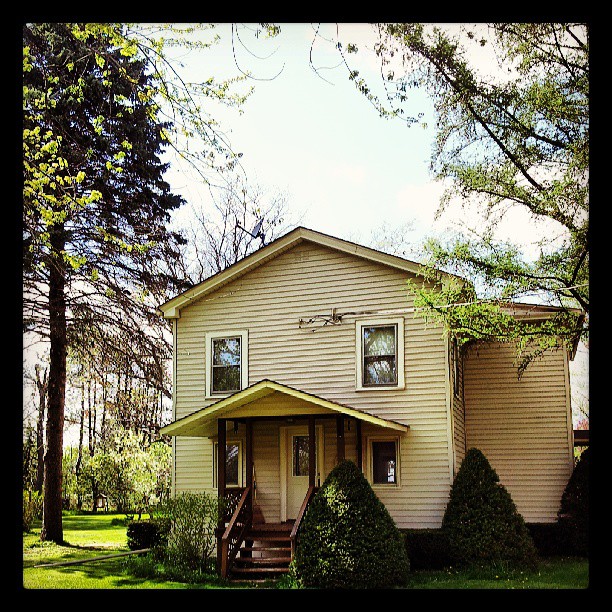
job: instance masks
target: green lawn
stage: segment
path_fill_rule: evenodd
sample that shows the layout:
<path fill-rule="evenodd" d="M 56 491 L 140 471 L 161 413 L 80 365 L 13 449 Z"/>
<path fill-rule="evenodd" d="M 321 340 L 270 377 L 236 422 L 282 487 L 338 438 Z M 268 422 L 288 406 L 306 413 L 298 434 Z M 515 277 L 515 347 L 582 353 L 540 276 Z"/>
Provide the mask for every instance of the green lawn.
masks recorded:
<path fill-rule="evenodd" d="M 417 589 L 586 589 L 589 585 L 589 568 L 588 561 L 581 558 L 555 557 L 541 560 L 537 571 L 533 572 L 515 572 L 508 573 L 485 571 L 460 571 L 451 569 L 438 571 L 422 571 L 413 573 L 410 588 Z"/>
<path fill-rule="evenodd" d="M 139 578 L 129 574 L 126 569 L 125 557 L 90 562 L 82 564 L 52 567 L 35 567 L 44 564 L 84 559 L 128 551 L 125 525 L 111 525 L 113 518 L 123 519 L 125 515 L 94 514 L 90 515 L 73 515 L 64 517 L 64 536 L 67 546 L 60 546 L 39 540 L 40 525 L 35 526 L 31 534 L 23 535 L 23 585 L 25 589 L 213 589 L 224 588 L 223 583 L 194 584 Z M 571 558 L 542 559 L 538 571 L 497 575 L 483 572 L 461 572 L 456 570 L 426 571 L 412 572 L 410 589 L 583 589 L 589 586 L 589 567 L 587 559 Z"/>
<path fill-rule="evenodd" d="M 35 526 L 31 534 L 24 535 L 23 560 L 23 585 L 25 589 L 176 589 L 212 588 L 208 585 L 197 585 L 138 578 L 128 575 L 125 569 L 125 558 L 121 557 L 83 564 L 53 567 L 34 567 L 38 565 L 78 560 L 114 554 L 128 551 L 126 529 L 124 525 L 112 525 L 112 518 L 124 519 L 125 515 L 94 514 L 65 516 L 63 520 L 64 536 L 67 546 L 60 546 L 47 542 L 39 542 L 40 525 Z"/>

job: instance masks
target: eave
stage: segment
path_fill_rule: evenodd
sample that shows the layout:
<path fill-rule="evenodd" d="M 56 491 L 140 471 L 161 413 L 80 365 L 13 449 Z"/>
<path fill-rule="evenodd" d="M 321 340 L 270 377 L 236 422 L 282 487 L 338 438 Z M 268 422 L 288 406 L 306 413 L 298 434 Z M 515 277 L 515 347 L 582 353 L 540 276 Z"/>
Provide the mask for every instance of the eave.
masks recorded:
<path fill-rule="evenodd" d="M 257 383 L 220 400 L 185 417 L 179 419 L 159 429 L 162 435 L 179 436 L 204 437 L 214 436 L 217 431 L 217 419 L 222 418 L 232 420 L 247 418 L 282 418 L 300 415 L 327 415 L 334 414 L 357 419 L 373 425 L 400 432 L 408 432 L 408 425 L 374 415 L 270 380 L 265 379 Z M 278 393 L 293 398 L 296 406 L 275 414 L 263 413 L 258 410 L 257 401 L 274 393 Z"/>

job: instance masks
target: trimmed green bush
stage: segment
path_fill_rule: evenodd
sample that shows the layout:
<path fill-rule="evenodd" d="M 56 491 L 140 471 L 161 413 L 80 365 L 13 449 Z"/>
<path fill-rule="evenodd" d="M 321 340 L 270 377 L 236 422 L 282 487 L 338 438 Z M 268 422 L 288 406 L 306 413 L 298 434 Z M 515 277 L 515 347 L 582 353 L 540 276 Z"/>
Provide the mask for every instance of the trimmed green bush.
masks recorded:
<path fill-rule="evenodd" d="M 319 588 L 386 588 L 406 585 L 409 572 L 409 563 L 403 537 L 384 505 L 378 498 L 361 472 L 353 462 L 346 460 L 337 465 L 330 473 L 310 504 L 299 531 L 293 569 L 298 580 L 303 586 Z"/>
<path fill-rule="evenodd" d="M 411 570 L 433 570 L 445 568 L 452 564 L 449 554 L 448 534 L 443 529 L 406 529 L 401 531 L 404 535 Z"/>
<path fill-rule="evenodd" d="M 442 527 L 448 535 L 450 556 L 454 563 L 463 566 L 496 564 L 502 562 L 534 569 L 537 564 L 537 554 L 533 540 L 507 489 L 499 481 L 499 477 L 482 452 L 472 447 L 467 453 L 456 476 L 450 492 L 450 496 L 443 520 Z"/>
<path fill-rule="evenodd" d="M 558 521 L 562 537 L 572 554 L 587 556 L 589 549 L 589 483 L 590 461 L 590 449 L 586 448 L 582 453 L 567 484 L 562 497 Z"/>

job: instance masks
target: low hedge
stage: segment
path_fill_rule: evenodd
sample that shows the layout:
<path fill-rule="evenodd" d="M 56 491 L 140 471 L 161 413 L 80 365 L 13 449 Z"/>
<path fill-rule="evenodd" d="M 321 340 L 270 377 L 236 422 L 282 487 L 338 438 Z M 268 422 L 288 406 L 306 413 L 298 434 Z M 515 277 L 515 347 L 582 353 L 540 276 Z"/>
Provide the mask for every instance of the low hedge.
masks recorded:
<path fill-rule="evenodd" d="M 161 545 L 163 542 L 164 538 L 161 532 L 159 524 L 155 522 L 144 520 L 132 521 L 128 523 L 127 530 L 127 541 L 129 550 L 138 550 L 150 548 Z"/>
<path fill-rule="evenodd" d="M 407 552 L 410 559 L 411 568 L 415 570 L 438 570 L 452 565 L 452 560 L 450 556 L 448 536 L 442 529 L 403 529 Z M 527 528 L 532 538 L 539 557 L 572 556 L 577 553 L 567 538 L 564 531 L 558 522 L 554 523 L 526 523 Z"/>
<path fill-rule="evenodd" d="M 539 557 L 565 556 L 570 556 L 575 554 L 569 545 L 564 533 L 558 522 L 553 523 L 528 523 L 527 526 L 536 547 Z"/>
<path fill-rule="evenodd" d="M 401 531 L 404 536 L 407 553 L 410 560 L 411 569 L 416 570 L 435 570 L 442 569 L 451 565 L 451 561 L 449 551 L 449 542 L 447 534 L 441 529 L 403 529 Z"/>

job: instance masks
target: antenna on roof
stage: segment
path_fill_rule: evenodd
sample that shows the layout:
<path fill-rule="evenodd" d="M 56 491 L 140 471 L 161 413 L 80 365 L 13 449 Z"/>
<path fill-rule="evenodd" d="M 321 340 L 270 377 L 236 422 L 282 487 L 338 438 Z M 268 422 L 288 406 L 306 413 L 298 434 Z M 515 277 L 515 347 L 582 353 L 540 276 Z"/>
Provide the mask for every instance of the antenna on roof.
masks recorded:
<path fill-rule="evenodd" d="M 237 223 L 236 222 L 236 227 L 241 229 L 243 231 L 248 234 L 253 238 L 259 237 L 263 246 L 265 242 L 265 235 L 262 230 L 263 222 L 263 218 L 258 220 L 252 230 L 253 231 L 248 231 Z"/>

